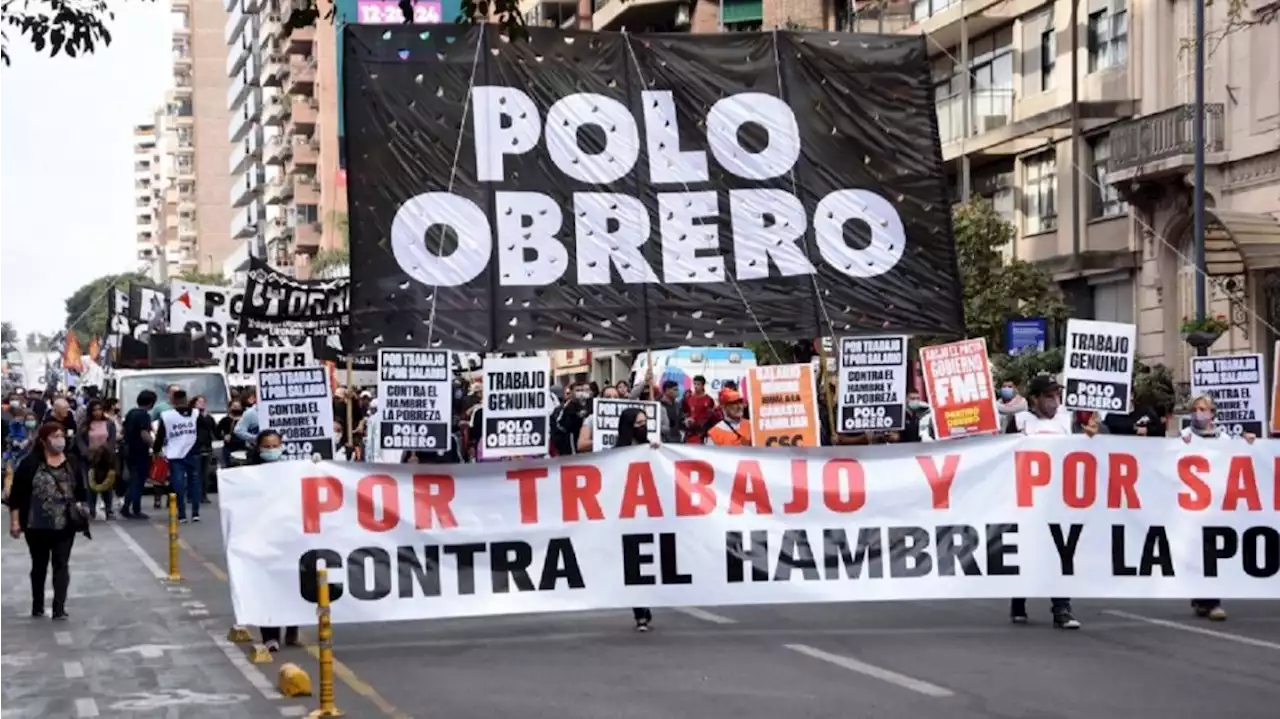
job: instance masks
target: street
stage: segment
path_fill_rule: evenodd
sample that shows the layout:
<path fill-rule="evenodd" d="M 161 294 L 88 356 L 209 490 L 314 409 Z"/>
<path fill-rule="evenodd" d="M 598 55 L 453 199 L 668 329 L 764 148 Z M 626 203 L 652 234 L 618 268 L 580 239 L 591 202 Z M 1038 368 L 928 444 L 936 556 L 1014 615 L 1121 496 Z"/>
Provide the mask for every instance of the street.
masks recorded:
<path fill-rule="evenodd" d="M 1009 625 L 1006 602 L 991 599 L 887 603 L 786 605 L 656 610 L 653 632 L 636 634 L 627 610 L 336 627 L 337 705 L 354 718 L 670 719 L 674 717 L 862 717 L 910 719 L 941 714 L 952 718 L 1131 719 L 1273 718 L 1280 703 L 1280 602 L 1226 602 L 1231 620 L 1213 624 L 1193 618 L 1185 601 L 1076 601 L 1082 632 L 1053 630 L 1046 600 L 1032 600 L 1030 626 Z M 149 522 L 95 523 L 93 541 L 78 539 L 72 559 L 70 622 L 29 619 L 26 545 L 9 539 L 3 548 L 4 717 L 177 717 L 296 717 L 316 707 L 316 698 L 282 699 L 273 688 L 279 664 L 295 661 L 317 678 L 313 630 L 303 630 L 303 648 L 284 649 L 270 665 L 253 666 L 245 659 L 248 648 L 224 642 L 232 617 L 216 506 L 205 506 L 200 524 L 182 525 L 182 586 L 168 589 L 159 579 L 168 556 L 161 511 Z"/>

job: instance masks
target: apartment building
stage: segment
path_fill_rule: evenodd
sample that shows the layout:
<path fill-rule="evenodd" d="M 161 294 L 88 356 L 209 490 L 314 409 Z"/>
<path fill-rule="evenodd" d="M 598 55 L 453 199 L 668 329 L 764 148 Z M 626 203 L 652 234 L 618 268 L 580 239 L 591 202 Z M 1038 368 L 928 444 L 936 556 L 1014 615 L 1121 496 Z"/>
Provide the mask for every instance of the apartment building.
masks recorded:
<path fill-rule="evenodd" d="M 155 122 L 134 126 L 134 180 L 136 252 L 136 271 L 146 275 L 158 281 L 161 275 L 161 239 L 159 231 L 158 208 L 157 198 L 159 193 L 158 181 L 159 173 Z"/>

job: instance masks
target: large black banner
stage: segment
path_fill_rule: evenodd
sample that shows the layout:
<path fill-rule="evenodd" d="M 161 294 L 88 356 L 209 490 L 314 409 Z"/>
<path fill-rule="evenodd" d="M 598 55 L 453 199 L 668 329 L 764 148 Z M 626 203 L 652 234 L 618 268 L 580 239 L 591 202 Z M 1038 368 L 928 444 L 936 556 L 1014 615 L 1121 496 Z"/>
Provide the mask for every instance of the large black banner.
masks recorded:
<path fill-rule="evenodd" d="M 240 311 L 239 332 L 250 340 L 265 336 L 279 338 L 302 339 L 318 337 L 341 336 L 349 324 L 348 299 L 349 280 L 344 278 L 309 280 L 298 280 L 275 270 L 267 262 L 252 256 Z"/>
<path fill-rule="evenodd" d="M 653 347 L 823 336 L 861 332 L 955 335 L 962 333 L 960 285 L 924 38 L 811 32 L 639 35 L 529 28 L 529 39 L 507 40 L 495 26 L 346 26 L 343 46 L 351 244 L 353 344 L 357 347 L 417 345 L 483 352 L 591 346 Z"/>

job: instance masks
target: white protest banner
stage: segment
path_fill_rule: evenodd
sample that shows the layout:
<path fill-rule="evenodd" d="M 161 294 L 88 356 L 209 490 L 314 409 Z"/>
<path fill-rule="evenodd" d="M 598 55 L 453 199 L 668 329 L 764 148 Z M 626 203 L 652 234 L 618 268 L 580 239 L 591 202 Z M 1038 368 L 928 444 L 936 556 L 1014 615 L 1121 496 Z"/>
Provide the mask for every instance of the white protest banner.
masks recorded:
<path fill-rule="evenodd" d="M 1266 399 L 1267 391 L 1264 369 L 1264 357 L 1260 354 L 1244 354 L 1228 356 L 1191 357 L 1191 397 L 1206 395 L 1212 399 L 1216 407 L 1215 425 L 1236 436 L 1251 434 L 1260 437 L 1266 436 L 1268 420 Z"/>
<path fill-rule="evenodd" d="M 452 369 L 450 353 L 446 350 L 380 349 L 378 355 L 378 400 L 379 444 L 381 449 L 445 452 L 452 448 Z"/>
<path fill-rule="evenodd" d="M 552 407 L 550 363 L 546 357 L 528 357 L 502 358 L 492 357 L 484 361 L 483 451 L 484 459 L 511 457 L 533 457 L 546 455 L 549 450 L 549 417 Z"/>
<path fill-rule="evenodd" d="M 602 453 L 508 463 L 393 467 L 303 462 L 241 468 L 220 472 L 220 509 L 228 518 L 226 544 L 236 621 L 261 627 L 315 623 L 315 569 L 328 569 L 334 622 L 350 623 L 628 607 L 1054 596 L 1143 599 L 1201 597 L 1274 600 L 1280 576 L 1280 498 L 1271 478 L 1278 469 L 1275 445 L 1269 441 L 1187 444 L 1175 438 L 1007 436 L 979 441 L 844 448 L 720 448 L 691 445 L 637 446 Z"/>
<path fill-rule="evenodd" d="M 617 438 L 619 416 L 628 408 L 638 408 L 645 413 L 647 421 L 647 430 L 649 441 L 660 442 L 659 416 L 660 408 L 658 402 L 652 401 L 595 398 L 593 402 L 593 410 L 591 418 L 593 452 L 597 452 L 614 448 Z"/>
<path fill-rule="evenodd" d="M 1064 389 L 1062 405 L 1070 410 L 1095 411 L 1125 413 L 1132 411 L 1131 402 L 1136 329 L 1132 324 L 1073 319 L 1068 319 L 1064 363 Z"/>
<path fill-rule="evenodd" d="M 839 366 L 838 433 L 898 430 L 904 428 L 907 381 L 907 336 L 844 337 L 840 339 Z"/>
<path fill-rule="evenodd" d="M 203 333 L 212 357 L 221 363 L 231 385 L 253 385 L 258 371 L 265 370 L 306 368 L 316 364 L 310 337 L 283 339 L 272 337 L 261 337 L 249 342 L 239 334 L 240 314 L 244 297 L 244 289 L 199 284 L 175 280 L 170 284 L 169 327 L 172 332 Z"/>
<path fill-rule="evenodd" d="M 256 377 L 259 398 L 258 411 L 260 428 L 278 431 L 282 436 L 285 459 L 310 459 L 315 453 L 326 459 L 334 457 L 334 424 L 332 395 L 328 375 L 323 367 L 310 367 L 300 369 L 260 371 Z"/>

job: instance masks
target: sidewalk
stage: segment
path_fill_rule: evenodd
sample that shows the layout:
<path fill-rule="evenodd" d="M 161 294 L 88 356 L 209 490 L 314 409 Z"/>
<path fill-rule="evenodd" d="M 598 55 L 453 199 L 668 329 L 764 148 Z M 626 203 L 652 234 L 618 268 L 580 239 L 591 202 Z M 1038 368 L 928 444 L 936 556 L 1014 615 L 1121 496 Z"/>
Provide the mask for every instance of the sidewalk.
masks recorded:
<path fill-rule="evenodd" d="M 2 601 L 3 669 L 3 719 L 196 716 L 212 719 L 262 719 L 305 715 L 312 698 L 283 699 L 265 677 L 273 677 L 278 665 L 267 665 L 265 675 L 247 662 L 243 651 L 225 640 L 227 627 L 222 619 L 209 619 L 209 609 L 186 586 L 166 586 L 164 572 L 117 523 L 94 522 L 92 541 L 78 535 L 72 556 L 70 594 L 67 607 L 71 620 L 64 622 L 30 618 L 29 561 L 25 540 L 0 539 L 0 595 Z"/>

